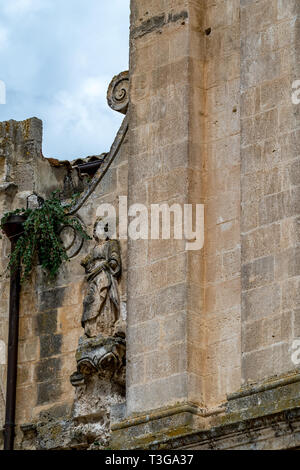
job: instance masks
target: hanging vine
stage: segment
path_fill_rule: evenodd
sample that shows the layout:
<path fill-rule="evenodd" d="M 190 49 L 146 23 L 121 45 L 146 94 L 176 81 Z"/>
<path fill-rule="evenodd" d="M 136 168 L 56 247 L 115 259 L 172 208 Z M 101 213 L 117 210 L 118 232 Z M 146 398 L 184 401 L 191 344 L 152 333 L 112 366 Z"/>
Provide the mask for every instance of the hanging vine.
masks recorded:
<path fill-rule="evenodd" d="M 49 199 L 44 201 L 41 207 L 33 209 L 18 209 L 12 212 L 5 213 L 1 220 L 1 230 L 12 215 L 18 215 L 23 216 L 25 220 L 24 225 L 24 232 L 19 238 L 13 251 L 10 256 L 8 267 L 14 272 L 20 264 L 22 272 L 21 281 L 23 282 L 29 278 L 37 259 L 43 268 L 48 272 L 51 279 L 55 278 L 62 263 L 68 260 L 68 256 L 60 235 L 61 229 L 65 226 L 71 227 L 81 236 L 85 239 L 90 239 L 82 224 L 77 218 L 69 216 L 67 212 L 71 205 L 63 205 L 56 192 L 54 192 Z"/>

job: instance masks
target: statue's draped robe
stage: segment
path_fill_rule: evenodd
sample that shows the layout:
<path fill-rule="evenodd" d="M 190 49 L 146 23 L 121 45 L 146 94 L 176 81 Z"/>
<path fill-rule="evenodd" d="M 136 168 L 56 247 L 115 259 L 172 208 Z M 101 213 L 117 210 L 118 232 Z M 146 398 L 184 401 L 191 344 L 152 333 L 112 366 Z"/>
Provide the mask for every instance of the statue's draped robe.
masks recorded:
<path fill-rule="evenodd" d="M 82 325 L 85 329 L 85 333 L 90 337 L 96 336 L 100 332 L 111 336 L 115 324 L 118 319 L 120 311 L 120 302 L 118 286 L 118 278 L 121 272 L 121 262 L 119 241 L 115 240 L 108 240 L 100 245 L 96 245 L 92 252 L 82 263 L 86 270 L 88 286 L 88 290 L 84 300 L 84 305 L 82 319 Z"/>

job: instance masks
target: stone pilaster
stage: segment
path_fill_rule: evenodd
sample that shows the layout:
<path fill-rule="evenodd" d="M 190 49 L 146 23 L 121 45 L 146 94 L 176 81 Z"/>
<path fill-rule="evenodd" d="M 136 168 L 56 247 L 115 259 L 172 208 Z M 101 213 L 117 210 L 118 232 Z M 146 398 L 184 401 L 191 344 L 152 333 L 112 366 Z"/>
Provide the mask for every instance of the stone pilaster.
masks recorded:
<path fill-rule="evenodd" d="M 152 204 L 202 204 L 203 128 L 203 52 L 205 36 L 202 29 L 203 9 L 199 2 L 185 1 L 150 2 L 132 0 L 131 5 L 131 53 L 130 57 L 131 75 L 130 135 L 131 149 L 129 164 L 129 204 L 142 203 L 150 210 Z M 129 240 L 128 253 L 128 355 L 127 372 L 127 416 L 191 402 L 199 407 L 203 403 L 204 343 L 204 328 L 202 320 L 203 298 L 202 250 L 187 252 L 185 240 L 171 240 Z"/>

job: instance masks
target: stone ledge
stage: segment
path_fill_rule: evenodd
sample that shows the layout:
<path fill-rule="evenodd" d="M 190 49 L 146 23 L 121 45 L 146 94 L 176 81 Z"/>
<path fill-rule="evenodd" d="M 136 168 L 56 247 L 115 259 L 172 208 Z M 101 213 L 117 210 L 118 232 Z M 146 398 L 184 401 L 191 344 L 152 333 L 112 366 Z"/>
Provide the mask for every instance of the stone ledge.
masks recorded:
<path fill-rule="evenodd" d="M 203 417 L 207 417 L 212 415 L 219 414 L 225 411 L 225 407 L 222 407 L 210 410 L 205 409 L 191 403 L 183 403 L 183 404 L 161 409 L 156 410 L 152 411 L 147 414 L 139 414 L 137 415 L 112 424 L 111 429 L 114 430 L 122 429 L 134 426 L 141 424 L 145 424 L 158 419 L 163 418 L 170 417 L 177 414 L 186 412 Z"/>
<path fill-rule="evenodd" d="M 170 441 L 161 442 L 158 444 L 153 444 L 150 448 L 154 450 L 159 449 L 178 449 L 211 450 L 270 450 L 295 449 L 300 446 L 300 407 L 294 409 L 267 416 L 263 416 L 222 426 L 218 426 L 211 429 L 192 433 L 189 435 L 179 437 Z"/>
<path fill-rule="evenodd" d="M 133 416 L 119 422 L 112 423 L 111 427 L 112 435 L 110 447 L 116 449 L 146 449 L 157 443 L 171 440 L 179 436 L 189 434 L 200 428 L 204 429 L 206 419 L 225 412 L 225 408 L 219 408 L 212 410 L 207 410 L 190 403 L 183 403 L 177 405 L 152 411 L 147 414 Z M 126 438 L 124 441 L 124 431 L 126 428 Z"/>
<path fill-rule="evenodd" d="M 300 382 L 300 375 L 299 371 L 294 371 L 290 376 L 286 376 L 279 378 L 275 378 L 264 383 L 246 387 L 237 392 L 228 395 L 228 401 L 230 401 L 252 395 L 262 392 L 277 388 L 282 386 Z"/>
<path fill-rule="evenodd" d="M 140 450 L 144 449 L 157 450 L 189 449 L 200 450 L 231 450 L 235 449 L 252 450 L 266 450 L 295 449 L 300 447 L 300 407 L 288 410 L 279 413 L 229 424 L 216 426 L 210 429 L 204 429 L 196 431 L 183 426 L 182 428 L 174 428 L 163 434 L 157 430 L 156 434 L 151 434 L 127 442 L 125 446 L 120 442 L 113 438 L 111 448 L 116 449 L 131 449 Z M 122 438 L 122 434 L 118 437 Z"/>
<path fill-rule="evenodd" d="M 226 421 L 234 422 L 243 419 L 249 419 L 272 414 L 295 408 L 299 406 L 300 390 L 300 375 L 296 373 L 293 375 L 283 377 L 254 386 L 236 393 L 229 396 L 226 408 Z"/>
<path fill-rule="evenodd" d="M 202 409 L 190 403 L 179 404 L 173 407 L 154 411 L 142 416 L 134 416 L 112 425 L 112 434 L 111 447 L 115 449 L 172 449 L 190 447 L 208 449 L 256 448 L 267 449 L 295 448 L 300 445 L 300 377 L 298 372 L 287 377 L 283 377 L 242 390 L 229 396 L 225 407 L 209 410 Z M 124 429 L 126 429 L 126 439 L 124 439 Z"/>

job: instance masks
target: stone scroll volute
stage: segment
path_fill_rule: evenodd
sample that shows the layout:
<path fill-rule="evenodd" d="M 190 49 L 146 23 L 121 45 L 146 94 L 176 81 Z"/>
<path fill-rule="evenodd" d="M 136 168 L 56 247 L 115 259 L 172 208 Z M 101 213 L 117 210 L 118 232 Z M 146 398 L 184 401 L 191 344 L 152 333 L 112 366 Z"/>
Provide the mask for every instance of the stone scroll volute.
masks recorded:
<path fill-rule="evenodd" d="M 115 111 L 117 111 L 123 114 L 127 113 L 129 102 L 129 71 L 124 71 L 118 75 L 113 78 L 109 86 L 107 94 L 107 101 L 109 106 Z"/>

